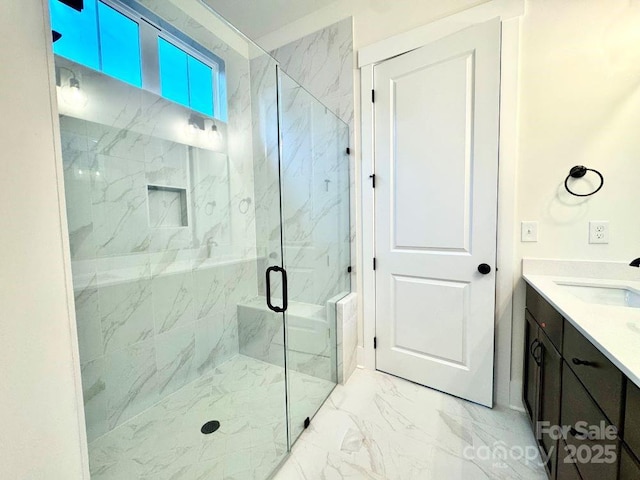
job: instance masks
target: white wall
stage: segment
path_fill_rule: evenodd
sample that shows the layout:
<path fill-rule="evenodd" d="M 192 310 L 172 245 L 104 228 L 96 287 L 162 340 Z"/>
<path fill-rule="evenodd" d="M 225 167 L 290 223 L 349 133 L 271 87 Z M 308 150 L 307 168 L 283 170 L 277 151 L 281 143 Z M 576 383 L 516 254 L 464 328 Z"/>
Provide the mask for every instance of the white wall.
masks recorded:
<path fill-rule="evenodd" d="M 518 241 L 516 260 L 518 278 L 522 257 L 628 261 L 640 255 L 640 199 L 638 185 L 640 175 L 640 2 L 633 0 L 536 0 L 527 2 L 527 10 L 522 22 L 520 87 L 518 191 L 517 220 L 539 221 L 539 241 L 535 243 L 519 243 L 519 232 L 514 232 Z M 524 282 L 517 281 L 513 309 L 512 403 L 519 402 L 521 388 L 524 314 Z M 586 200 L 575 198 L 564 191 L 563 182 L 571 166 L 580 164 L 600 170 L 606 179 L 604 189 Z M 610 224 L 610 243 L 605 245 L 588 244 L 588 220 L 608 220 Z M 576 190 L 587 185 L 576 185 Z"/>
<path fill-rule="evenodd" d="M 270 51 L 310 33 L 321 29 L 349 16 L 353 16 L 354 26 L 354 50 L 358 51 L 362 47 L 423 25 L 474 6 L 488 2 L 488 0 L 340 0 L 311 14 L 301 18 L 275 31 L 258 38 L 256 42 L 263 48 Z"/>
<path fill-rule="evenodd" d="M 0 78 L 0 144 L 3 148 L 0 163 L 0 250 L 3 256 L 0 271 L 0 426 L 0 479 L 83 479 L 83 441 L 84 430 L 80 395 L 78 354 L 71 301 L 66 221 L 60 188 L 61 162 L 52 105 L 50 35 L 46 29 L 46 3 L 41 0 L 3 0 L 0 4 L 0 31 L 4 33 L 0 48 L 0 62 L 3 74 Z"/>
<path fill-rule="evenodd" d="M 630 260 L 640 255 L 640 222 L 637 215 L 640 199 L 638 185 L 640 176 L 640 2 L 627 0 L 530 0 L 522 25 L 520 105 L 519 219 L 539 221 L 539 242 L 521 244 L 521 256 L 601 260 Z M 579 163 L 603 172 L 606 183 L 602 191 L 585 200 L 572 197 L 561 186 L 570 168 Z M 588 220 L 610 220 L 610 243 L 606 245 L 588 245 Z"/>

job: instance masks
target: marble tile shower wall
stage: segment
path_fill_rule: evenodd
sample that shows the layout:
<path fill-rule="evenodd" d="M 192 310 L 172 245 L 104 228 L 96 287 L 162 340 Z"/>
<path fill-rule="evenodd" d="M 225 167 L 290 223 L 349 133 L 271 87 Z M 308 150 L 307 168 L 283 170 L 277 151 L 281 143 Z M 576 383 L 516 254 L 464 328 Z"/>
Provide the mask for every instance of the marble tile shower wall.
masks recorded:
<path fill-rule="evenodd" d="M 352 150 L 354 149 L 354 104 L 353 81 L 353 34 L 352 19 L 348 18 L 335 24 L 287 44 L 270 52 L 287 74 L 317 98 L 349 126 L 350 136 L 348 140 Z M 349 159 L 351 219 L 350 231 L 351 247 L 351 258 L 356 259 L 355 241 L 355 157 L 353 153 Z"/>
<path fill-rule="evenodd" d="M 325 307 L 330 299 L 339 293 L 349 291 L 347 267 L 353 246 L 349 215 L 349 188 L 354 194 L 348 178 L 353 179 L 353 163 L 347 164 L 352 173 L 348 176 L 344 162 L 349 162 L 345 149 L 350 143 L 348 130 L 340 125 L 331 112 L 339 113 L 343 121 L 353 124 L 352 59 L 352 34 L 351 21 L 347 20 L 272 52 L 285 74 L 281 76 L 281 133 L 283 140 L 282 171 L 282 197 L 285 264 L 289 275 L 289 300 Z M 256 225 L 258 245 L 265 259 L 260 269 L 280 261 L 280 232 L 278 219 L 268 207 L 278 203 L 279 163 L 277 133 L 276 61 L 264 55 L 250 60 L 254 141 L 254 171 L 256 195 Z M 280 360 L 281 321 L 248 304 L 239 311 L 241 352 L 277 364 Z M 299 349 L 289 349 L 289 366 L 307 374 L 331 378 L 331 359 L 301 345 Z M 317 325 L 318 319 L 302 318 L 289 314 L 289 326 L 307 330 L 309 321 Z M 329 106 L 328 110 L 289 79 L 288 75 L 299 82 Z M 334 330 L 335 313 L 321 316 L 327 329 Z M 341 325 L 337 325 L 337 335 L 342 336 Z"/>
<path fill-rule="evenodd" d="M 228 108 L 228 126 L 227 153 L 229 157 L 230 179 L 230 200 L 231 228 L 235 235 L 233 240 L 236 248 L 242 248 L 250 255 L 254 255 L 256 246 L 255 209 L 252 136 L 252 95 L 249 62 L 245 55 L 240 53 L 214 34 L 210 27 L 205 27 L 196 19 L 186 13 L 172 2 L 165 0 L 138 0 L 138 2 L 184 33 L 195 42 L 217 55 L 225 61 L 226 71 L 226 92 Z M 203 17 L 203 21 L 209 20 Z"/>
<path fill-rule="evenodd" d="M 259 256 L 263 259 L 258 267 L 263 272 L 269 265 L 278 265 L 281 261 L 280 209 L 272 207 L 280 204 L 278 126 L 277 83 L 276 62 L 267 55 L 260 55 L 250 60 L 251 96 L 253 100 L 251 108 L 253 131 L 252 142 L 254 176 L 255 180 L 255 200 L 256 236 Z M 274 295 L 281 296 L 281 286 L 277 277 L 273 280 Z M 265 292 L 264 280 L 259 276 L 259 292 Z"/>
<path fill-rule="evenodd" d="M 281 79 L 281 136 L 283 140 L 281 162 L 283 226 L 284 238 L 285 263 L 290 281 L 289 297 L 300 302 L 324 306 L 329 299 L 340 293 L 349 292 L 349 276 L 347 269 L 349 262 L 349 191 L 347 158 L 344 145 L 347 140 L 347 128 L 324 106 L 284 75 Z"/>
<path fill-rule="evenodd" d="M 241 259 L 219 262 L 215 259 L 188 259 L 194 247 L 193 234 L 189 228 L 148 228 L 145 194 L 148 182 L 187 188 L 187 146 L 148 137 L 140 148 L 121 145 L 109 155 L 103 154 L 101 139 L 117 135 L 116 129 L 63 116 L 61 121 L 65 182 L 71 240 L 77 320 L 87 423 L 90 440 L 110 430 L 217 365 L 238 353 L 237 304 L 257 295 L 255 259 Z M 211 174 L 191 190 L 194 199 L 215 189 L 219 178 Z M 158 167 L 158 148 L 164 148 L 163 162 L 174 167 Z M 101 137 L 79 135 L 82 124 Z M 199 159 L 216 153 L 200 151 Z M 168 245 L 165 236 L 169 233 L 172 238 Z"/>
<path fill-rule="evenodd" d="M 113 107 L 111 97 L 98 109 L 90 102 L 84 115 L 92 109 L 97 117 L 80 119 L 83 114 L 62 111 L 61 122 L 63 155 L 83 387 L 88 436 L 90 442 L 238 353 L 237 305 L 257 296 L 256 241 L 251 135 L 252 124 L 249 73 L 249 61 L 169 2 L 141 2 L 226 61 L 228 123 L 220 126 L 225 137 L 224 148 L 216 151 L 190 146 L 167 135 L 167 119 L 177 107 L 149 93 L 120 84 L 117 96 L 126 104 L 122 109 Z M 188 193 L 189 228 L 149 228 L 147 184 L 172 186 Z M 91 93 L 93 79 L 113 86 L 114 79 L 97 79 L 98 74 L 86 72 L 81 85 Z"/>
<path fill-rule="evenodd" d="M 348 253 L 355 259 L 354 234 L 355 215 L 351 212 L 350 227 L 345 233 L 345 241 L 351 245 L 351 253 L 339 247 L 334 234 L 343 229 L 339 224 L 343 219 L 334 213 L 345 206 L 336 203 L 348 198 L 335 190 L 348 188 L 353 197 L 354 162 L 345 153 L 346 145 L 354 145 L 347 132 L 332 124 L 332 111 L 353 129 L 352 23 L 348 19 L 271 52 L 285 73 L 322 101 L 328 110 L 285 77 L 283 83 L 282 100 L 283 172 L 283 192 L 284 245 L 288 272 L 292 278 L 290 296 L 297 301 L 322 304 L 334 294 L 339 282 L 331 280 L 345 276 L 341 268 L 348 263 Z M 271 264 L 280 259 L 280 234 L 278 221 L 274 221 L 269 206 L 277 203 L 279 177 L 277 132 L 270 132 L 270 119 L 277 120 L 276 100 L 276 63 L 266 55 L 250 60 L 254 136 L 254 177 L 261 180 L 256 182 L 256 225 L 258 244 Z M 337 160 L 349 162 L 349 184 L 342 184 Z M 335 219 L 339 219 L 336 225 L 329 224 Z M 329 246 L 334 246 L 336 250 L 329 252 Z M 355 204 L 351 198 L 351 211 Z"/>

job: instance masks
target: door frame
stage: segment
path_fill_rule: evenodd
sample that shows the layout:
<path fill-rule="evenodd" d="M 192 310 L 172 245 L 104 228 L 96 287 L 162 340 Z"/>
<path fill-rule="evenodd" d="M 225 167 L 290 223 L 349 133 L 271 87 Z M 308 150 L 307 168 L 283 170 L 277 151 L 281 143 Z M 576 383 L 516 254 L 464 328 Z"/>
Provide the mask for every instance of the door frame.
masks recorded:
<path fill-rule="evenodd" d="M 497 18 L 501 20 L 501 63 L 498 194 L 495 330 L 494 376 L 494 404 L 523 410 L 521 398 L 522 372 L 514 371 L 521 362 L 512 362 L 513 310 L 512 292 L 519 276 L 515 265 L 517 236 L 516 201 L 516 180 L 518 153 L 518 86 L 520 18 L 525 12 L 525 0 L 491 0 L 481 5 L 363 48 L 358 53 L 358 67 L 360 71 L 360 173 L 356 179 L 361 205 L 357 230 L 362 233 L 357 262 L 359 269 L 359 316 L 362 320 L 359 330 L 357 353 L 358 365 L 375 371 L 375 353 L 373 342 L 375 335 L 375 274 L 371 265 L 375 250 L 374 193 L 369 176 L 374 172 L 374 108 L 372 98 L 374 65 L 421 47 L 471 26 Z"/>

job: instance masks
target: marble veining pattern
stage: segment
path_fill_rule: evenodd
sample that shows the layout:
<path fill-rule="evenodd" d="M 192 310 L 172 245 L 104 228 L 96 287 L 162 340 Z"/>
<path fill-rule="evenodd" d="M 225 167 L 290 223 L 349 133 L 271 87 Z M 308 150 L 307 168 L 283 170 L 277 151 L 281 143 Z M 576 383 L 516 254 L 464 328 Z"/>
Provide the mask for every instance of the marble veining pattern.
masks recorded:
<path fill-rule="evenodd" d="M 335 24 L 284 45 L 270 52 L 288 76 L 301 85 L 339 118 L 349 126 L 348 138 L 340 138 L 340 152 L 347 146 L 355 147 L 354 131 L 354 104 L 353 81 L 354 62 L 353 41 L 353 25 L 350 17 Z M 355 156 L 353 153 L 348 159 L 350 172 L 349 179 L 351 218 L 349 237 L 352 258 L 355 258 Z"/>
<path fill-rule="evenodd" d="M 522 448 L 536 453 L 535 440 L 525 415 L 519 412 L 500 408 L 489 409 L 412 383 L 380 372 L 357 369 L 347 383 L 336 388 L 294 446 L 290 456 L 276 475 L 274 480 L 357 479 L 394 480 L 427 480 L 431 479 L 464 480 L 545 480 L 546 475 L 538 457 L 529 460 L 513 455 L 502 456 L 501 451 Z M 485 459 L 485 451 L 498 453 Z"/>
<path fill-rule="evenodd" d="M 285 456 L 287 452 L 285 405 L 285 377 L 283 368 L 240 355 L 233 358 L 206 373 L 89 444 L 91 479 L 96 480 L 221 480 L 225 479 L 260 480 L 268 477 Z M 304 419 L 326 393 L 327 382 L 295 372 L 288 379 L 295 388 L 305 389 L 305 394 L 293 408 L 295 418 Z M 204 435 L 199 430 L 205 422 L 216 419 L 222 424 L 214 434 Z"/>

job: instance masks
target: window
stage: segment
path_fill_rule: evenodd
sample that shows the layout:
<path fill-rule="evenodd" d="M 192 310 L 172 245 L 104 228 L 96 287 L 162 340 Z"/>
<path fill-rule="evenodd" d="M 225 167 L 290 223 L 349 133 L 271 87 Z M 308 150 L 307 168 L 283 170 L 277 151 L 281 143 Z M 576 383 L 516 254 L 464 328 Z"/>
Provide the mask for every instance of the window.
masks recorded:
<path fill-rule="evenodd" d="M 176 102 L 180 103 L 206 115 L 213 116 L 213 77 L 214 73 L 212 68 L 188 54 L 163 38 L 158 38 L 161 92 L 163 96 Z"/>
<path fill-rule="evenodd" d="M 61 38 L 55 42 L 53 47 L 54 53 L 58 54 L 71 60 L 97 70 L 100 69 L 96 4 L 90 1 L 85 2 L 83 11 L 79 12 L 56 0 L 51 0 L 50 6 L 52 29 L 63 34 Z"/>
<path fill-rule="evenodd" d="M 141 58 L 139 24 L 101 2 L 98 2 L 98 10 L 100 42 L 101 49 L 102 71 L 107 74 L 137 86 L 142 87 Z"/>
<path fill-rule="evenodd" d="M 189 105 L 189 95 L 187 65 L 187 54 L 175 46 L 163 39 L 159 37 L 159 54 L 160 76 L 161 90 L 163 96 L 183 105 Z"/>
<path fill-rule="evenodd" d="M 182 39 L 182 34 L 151 12 L 131 0 L 126 0 L 122 3 L 112 0 L 85 0 L 83 12 L 79 12 L 56 0 L 50 0 L 51 21 L 53 29 L 61 33 L 62 37 L 54 43 L 54 53 L 138 87 L 152 91 L 170 100 L 188 107 L 203 114 L 225 120 L 226 106 L 224 96 L 224 61 L 186 38 Z"/>

